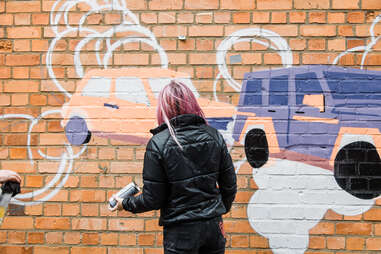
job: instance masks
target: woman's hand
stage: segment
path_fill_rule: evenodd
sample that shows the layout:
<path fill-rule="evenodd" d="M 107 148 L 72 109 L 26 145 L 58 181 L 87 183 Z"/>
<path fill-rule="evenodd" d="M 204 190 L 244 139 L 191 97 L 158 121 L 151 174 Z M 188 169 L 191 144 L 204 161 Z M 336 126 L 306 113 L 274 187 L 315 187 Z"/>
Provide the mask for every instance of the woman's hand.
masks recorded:
<path fill-rule="evenodd" d="M 12 181 L 20 183 L 21 181 L 21 177 L 16 172 L 9 170 L 0 170 L 0 183 L 3 183 L 8 181 Z"/>
<path fill-rule="evenodd" d="M 110 211 L 123 210 L 123 203 L 122 205 L 123 199 L 120 198 L 116 196 L 112 196 L 112 198 L 114 198 L 117 202 L 117 204 L 113 207 L 112 208 L 109 204 L 108 207 L 108 208 Z"/>

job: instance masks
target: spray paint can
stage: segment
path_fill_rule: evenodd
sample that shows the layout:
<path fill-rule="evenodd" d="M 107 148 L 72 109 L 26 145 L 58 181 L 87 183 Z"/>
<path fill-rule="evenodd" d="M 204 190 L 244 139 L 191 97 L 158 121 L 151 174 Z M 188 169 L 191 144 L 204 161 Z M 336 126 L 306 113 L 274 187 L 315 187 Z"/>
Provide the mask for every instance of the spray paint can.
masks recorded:
<path fill-rule="evenodd" d="M 137 186 L 135 182 L 131 182 L 118 192 L 115 196 L 116 196 L 123 199 L 127 197 L 132 196 L 140 192 L 140 188 Z M 118 203 L 117 202 L 113 197 L 109 199 L 109 204 L 111 208 L 116 207 L 114 206 Z"/>

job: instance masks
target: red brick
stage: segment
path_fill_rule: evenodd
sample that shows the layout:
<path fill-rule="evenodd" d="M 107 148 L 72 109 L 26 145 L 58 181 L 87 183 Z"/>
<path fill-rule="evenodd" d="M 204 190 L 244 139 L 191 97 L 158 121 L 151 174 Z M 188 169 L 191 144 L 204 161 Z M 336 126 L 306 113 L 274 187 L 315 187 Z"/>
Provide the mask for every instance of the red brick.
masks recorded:
<path fill-rule="evenodd" d="M 190 26 L 189 29 L 189 36 L 201 36 L 199 37 L 221 36 L 223 35 L 223 26 L 221 25 L 205 25 L 201 26 Z"/>
<path fill-rule="evenodd" d="M 47 51 L 49 46 L 49 42 L 46 40 L 32 40 L 32 51 L 41 51 L 45 52 Z"/>
<path fill-rule="evenodd" d="M 36 218 L 35 219 L 35 228 L 38 229 L 67 229 L 65 230 L 70 229 L 70 222 L 69 218 L 53 217 L 38 217 Z"/>
<path fill-rule="evenodd" d="M 221 0 L 220 3 L 220 9 L 237 10 L 251 10 L 255 9 L 255 1 L 239 0 Z"/>
<path fill-rule="evenodd" d="M 0 106 L 6 106 L 10 105 L 11 99 L 10 101 L 10 96 L 6 94 L 0 94 Z"/>
<path fill-rule="evenodd" d="M 29 247 L 11 246 L 0 246 L 0 253 L 5 254 L 33 254 L 33 247 Z"/>
<path fill-rule="evenodd" d="M 286 23 L 287 21 L 287 13 L 283 12 L 273 12 L 271 16 L 271 23 Z"/>
<path fill-rule="evenodd" d="M 43 244 L 44 242 L 44 233 L 42 232 L 28 232 L 27 236 L 28 240 L 28 243 L 31 244 Z"/>
<path fill-rule="evenodd" d="M 9 149 L 10 154 L 9 154 L 11 159 L 26 159 L 27 157 L 27 149 L 25 148 L 10 148 L 10 151 Z M 1 100 L 1 96 L 0 98 Z"/>
<path fill-rule="evenodd" d="M 9 216 L 5 217 L 3 222 L 1 226 L 2 229 L 20 229 L 18 230 L 25 229 L 33 229 L 33 218 L 31 217 L 19 217 L 21 216 L 15 217 L 7 217 Z"/>
<path fill-rule="evenodd" d="M 335 36 L 336 34 L 336 26 L 332 25 L 302 25 L 301 28 L 301 35 L 306 36 Z"/>
<path fill-rule="evenodd" d="M 252 233 L 254 232 L 249 223 L 247 220 L 224 220 L 224 226 L 225 232 L 230 233 Z"/>
<path fill-rule="evenodd" d="M 136 245 L 136 234 L 132 233 L 121 233 L 123 234 L 119 234 L 119 244 L 123 246 L 131 246 Z"/>
<path fill-rule="evenodd" d="M 47 99 L 45 95 L 39 94 L 31 94 L 30 97 L 30 104 L 33 105 L 46 105 Z"/>
<path fill-rule="evenodd" d="M 238 13 L 233 13 L 233 23 L 240 24 L 246 23 L 250 23 L 251 18 L 250 17 L 251 14 L 248 12 L 236 12 Z"/>
<path fill-rule="evenodd" d="M 344 1 L 338 0 L 332 0 L 332 4 L 331 8 L 334 9 L 359 9 L 360 7 L 360 1 L 358 0 L 348 0 Z"/>
<path fill-rule="evenodd" d="M 79 215 L 80 208 L 79 204 L 75 203 L 74 204 L 70 203 L 65 203 L 63 204 L 62 205 L 62 215 L 65 216 L 75 216 Z"/>
<path fill-rule="evenodd" d="M 334 12 L 332 13 L 328 13 L 327 16 L 328 23 L 332 24 L 333 23 L 345 23 L 345 13 L 342 13 Z"/>
<path fill-rule="evenodd" d="M 151 24 L 156 24 L 158 20 L 157 14 L 155 13 L 142 13 L 140 18 L 142 23 Z"/>
<path fill-rule="evenodd" d="M 176 14 L 173 12 L 164 12 L 166 13 L 160 12 L 162 13 L 159 13 L 158 19 L 158 23 L 166 24 L 171 23 L 175 23 L 176 21 Z"/>
<path fill-rule="evenodd" d="M 353 30 L 353 26 L 351 25 L 339 25 L 337 31 L 338 29 L 338 35 L 343 36 L 353 36 L 354 34 Z"/>
<path fill-rule="evenodd" d="M 302 63 L 305 64 L 331 64 L 331 60 L 332 62 L 335 56 L 334 54 L 326 53 L 307 53 L 302 55 Z"/>
<path fill-rule="evenodd" d="M 29 67 L 13 67 L 13 78 L 16 79 L 28 79 L 29 77 Z"/>
<path fill-rule="evenodd" d="M 310 12 L 309 15 L 309 23 L 326 23 L 326 13 L 324 12 Z"/>
<path fill-rule="evenodd" d="M 62 243 L 63 235 L 63 233 L 61 232 L 47 232 L 45 237 L 46 239 L 46 243 L 49 244 L 58 244 Z"/>
<path fill-rule="evenodd" d="M 281 24 L 279 25 L 264 25 L 263 28 L 264 28 L 277 33 L 281 36 L 297 36 L 298 34 L 298 29 L 297 25 L 287 25 Z"/>
<path fill-rule="evenodd" d="M 108 224 L 108 229 L 114 231 L 144 231 L 144 220 L 142 219 L 134 219 L 130 218 L 132 219 L 109 219 Z"/>
<path fill-rule="evenodd" d="M 145 246 L 149 245 L 153 245 L 155 241 L 155 234 L 151 233 L 142 233 L 144 234 L 139 234 L 138 237 L 138 245 Z"/>
<path fill-rule="evenodd" d="M 380 4 L 379 0 L 362 0 L 361 3 L 362 4 L 361 7 L 363 9 L 380 9 Z"/>
<path fill-rule="evenodd" d="M 15 25 L 30 25 L 31 23 L 31 15 L 28 13 L 18 13 L 14 15 Z"/>
<path fill-rule="evenodd" d="M 354 237 L 347 237 L 346 242 L 346 248 L 349 250 L 363 250 L 365 246 L 365 240 L 364 238 Z"/>
<path fill-rule="evenodd" d="M 32 24 L 37 25 L 48 25 L 49 23 L 49 15 L 46 13 L 33 13 L 32 16 Z"/>
<path fill-rule="evenodd" d="M 308 49 L 313 50 L 325 50 L 325 48 L 326 40 L 324 39 L 312 39 L 308 40 Z"/>
<path fill-rule="evenodd" d="M 231 19 L 231 17 L 230 13 L 226 12 L 215 12 L 214 15 L 214 22 L 219 24 L 224 23 L 229 23 Z"/>
<path fill-rule="evenodd" d="M 352 12 L 347 14 L 347 22 L 350 23 L 363 23 L 365 20 L 365 16 L 364 12 Z"/>
<path fill-rule="evenodd" d="M 257 0 L 257 9 L 261 10 L 262 9 L 276 10 L 279 9 L 291 9 L 292 7 L 292 0 Z"/>
<path fill-rule="evenodd" d="M 26 177 L 26 181 L 25 186 L 28 187 L 42 187 L 43 183 L 44 177 L 40 175 L 27 175 Z"/>
<path fill-rule="evenodd" d="M 294 0 L 294 8 L 297 9 L 329 9 L 330 7 L 330 0 L 307 0 L 309 1 L 303 0 Z"/>
<path fill-rule="evenodd" d="M 306 13 L 304 12 L 291 12 L 290 11 L 289 16 L 290 23 L 305 23 L 306 19 Z"/>
<path fill-rule="evenodd" d="M 43 254 L 52 254 L 50 253 L 59 254 L 69 254 L 69 247 L 61 247 L 43 246 L 35 246 L 34 249 L 34 253 Z"/>
<path fill-rule="evenodd" d="M 99 205 L 97 204 L 85 204 L 85 203 L 81 205 L 81 215 L 84 216 L 90 216 L 94 217 L 99 216 Z"/>
<path fill-rule="evenodd" d="M 381 249 L 381 238 L 369 238 L 371 239 L 366 239 L 366 249 L 369 250 L 375 250 L 380 251 Z"/>
<path fill-rule="evenodd" d="M 372 231 L 372 224 L 368 223 L 352 223 L 347 222 L 343 223 L 337 223 L 336 226 L 336 234 L 353 235 L 369 235 Z"/>
<path fill-rule="evenodd" d="M 76 190 L 71 191 L 71 194 L 70 201 L 92 202 L 104 202 L 105 200 L 105 191 L 101 190 L 80 190 L 76 189 Z"/>
<path fill-rule="evenodd" d="M 216 59 L 215 58 L 214 54 L 212 53 L 194 54 L 193 53 L 189 55 L 189 63 L 192 64 L 215 64 Z"/>
<path fill-rule="evenodd" d="M 199 13 L 195 15 L 196 21 L 196 23 L 201 24 L 208 24 L 212 23 L 213 19 L 213 14 L 210 12 L 202 12 L 200 13 Z"/>
<path fill-rule="evenodd" d="M 8 39 L 9 38 L 41 38 L 41 29 L 38 27 L 33 27 L 27 26 L 29 27 L 24 26 L 22 27 L 11 27 L 7 28 Z"/>
<path fill-rule="evenodd" d="M 363 215 L 365 220 L 376 221 L 377 221 L 381 220 L 381 209 L 372 209 L 370 210 L 369 210 L 365 213 Z"/>
<path fill-rule="evenodd" d="M 101 239 L 100 241 L 101 245 L 118 245 L 118 234 L 116 233 L 102 233 L 101 235 Z"/>
<path fill-rule="evenodd" d="M 208 0 L 207 4 L 205 1 L 199 0 L 185 0 L 184 7 L 186 9 L 194 9 L 198 10 L 209 9 L 218 9 L 219 5 L 219 1 L 217 0 Z"/>
<path fill-rule="evenodd" d="M 236 248 L 245 248 L 249 247 L 249 239 L 248 235 L 232 235 L 231 238 L 231 247 Z"/>
<path fill-rule="evenodd" d="M 2 24 L 4 26 L 8 26 L 13 25 L 13 15 L 9 14 L 0 14 L 0 24 Z"/>
<path fill-rule="evenodd" d="M 25 232 L 14 231 L 10 231 L 9 233 L 8 231 L 8 243 L 14 243 L 16 244 L 25 243 L 26 236 Z"/>
<path fill-rule="evenodd" d="M 178 10 L 183 8 L 183 0 L 173 0 L 169 1 L 159 0 L 151 0 L 153 1 L 149 1 L 149 9 L 154 10 L 169 10 L 173 9 L 174 10 Z"/>
<path fill-rule="evenodd" d="M 345 238 L 343 237 L 328 237 L 327 240 L 327 248 L 330 249 L 344 249 L 345 247 Z"/>
<path fill-rule="evenodd" d="M 79 244 L 81 239 L 80 234 L 80 232 L 65 232 L 64 237 L 64 243 L 69 244 Z"/>
<path fill-rule="evenodd" d="M 72 247 L 71 250 L 71 254 L 106 254 L 106 248 L 98 247 Z"/>
<path fill-rule="evenodd" d="M 178 13 L 177 16 L 177 22 L 178 24 L 193 23 L 194 21 L 194 15 L 195 14 L 191 13 L 181 12 L 183 13 Z"/>
<path fill-rule="evenodd" d="M 22 66 L 39 65 L 40 63 L 40 56 L 38 55 L 33 55 L 27 54 L 29 55 L 7 55 L 6 58 L 6 65 L 11 66 Z M 35 82 L 33 81 L 28 81 L 31 82 Z"/>
<path fill-rule="evenodd" d="M 34 12 L 38 12 L 41 10 L 41 6 L 40 1 L 7 1 L 6 4 L 6 8 L 7 12 L 11 13 L 20 12 L 29 12 L 27 13 Z"/>
<path fill-rule="evenodd" d="M 107 223 L 106 219 L 98 218 L 73 218 L 72 221 L 72 230 L 95 230 L 97 231 L 106 229 Z"/>
<path fill-rule="evenodd" d="M 82 244 L 87 245 L 98 245 L 99 243 L 99 234 L 97 233 L 82 233 Z"/>

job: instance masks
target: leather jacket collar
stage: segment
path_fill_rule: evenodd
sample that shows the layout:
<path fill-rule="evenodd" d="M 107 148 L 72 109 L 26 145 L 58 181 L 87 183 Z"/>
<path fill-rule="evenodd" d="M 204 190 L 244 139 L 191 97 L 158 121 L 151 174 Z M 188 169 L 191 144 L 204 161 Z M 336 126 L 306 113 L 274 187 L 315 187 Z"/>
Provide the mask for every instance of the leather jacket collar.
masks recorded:
<path fill-rule="evenodd" d="M 170 123 L 174 128 L 179 127 L 183 127 L 191 125 L 195 125 L 204 124 L 206 123 L 204 119 L 201 117 L 197 115 L 193 114 L 182 114 L 184 115 L 179 115 L 171 119 L 170 118 Z M 150 132 L 154 135 L 168 128 L 166 123 L 164 123 L 159 126 L 155 128 L 150 130 Z"/>

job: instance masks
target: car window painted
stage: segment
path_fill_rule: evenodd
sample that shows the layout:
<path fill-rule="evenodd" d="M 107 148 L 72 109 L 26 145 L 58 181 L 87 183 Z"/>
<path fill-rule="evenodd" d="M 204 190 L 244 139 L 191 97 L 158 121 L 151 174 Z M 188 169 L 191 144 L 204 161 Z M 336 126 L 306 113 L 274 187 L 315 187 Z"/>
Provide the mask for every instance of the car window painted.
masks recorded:
<path fill-rule="evenodd" d="M 84 96 L 99 97 L 103 97 L 107 98 L 110 96 L 111 80 L 110 78 L 100 77 L 91 77 L 88 81 L 86 85 L 83 89 L 81 94 Z"/>
<path fill-rule="evenodd" d="M 145 90 L 144 87 L 143 83 L 141 79 L 137 77 L 119 77 L 115 79 L 115 95 L 117 98 L 125 100 L 129 102 L 136 103 L 144 104 L 148 106 L 150 105 L 150 103 Z"/>
<path fill-rule="evenodd" d="M 245 89 L 243 105 L 251 106 L 252 105 L 261 105 L 262 103 L 262 96 L 261 91 L 262 83 L 262 79 L 253 79 L 247 81 Z"/>
<path fill-rule="evenodd" d="M 158 98 L 158 96 L 161 90 L 162 89 L 168 84 L 170 83 L 171 79 L 169 78 L 149 78 L 148 81 L 155 98 Z M 180 82 L 187 86 L 194 94 L 197 99 L 199 96 L 199 94 L 189 78 L 176 78 L 175 80 Z"/>
<path fill-rule="evenodd" d="M 309 94 L 307 95 L 316 94 L 322 94 L 323 92 L 318 78 L 317 77 L 316 73 L 312 72 L 308 72 L 308 73 L 299 74 L 295 75 L 296 96 L 296 104 L 299 105 L 303 104 L 303 101 L 304 95 Z"/>
<path fill-rule="evenodd" d="M 374 100 L 381 101 L 381 76 L 379 75 L 364 74 L 358 73 L 347 73 L 341 72 L 325 71 L 323 73 L 325 77 L 329 87 L 332 92 L 332 96 L 334 99 L 343 100 L 349 99 L 358 100 L 362 100 L 370 102 L 370 100 Z"/>
<path fill-rule="evenodd" d="M 288 105 L 288 88 L 289 76 L 287 75 L 283 75 L 279 76 L 273 77 L 270 79 L 269 88 L 269 104 L 272 105 Z"/>

